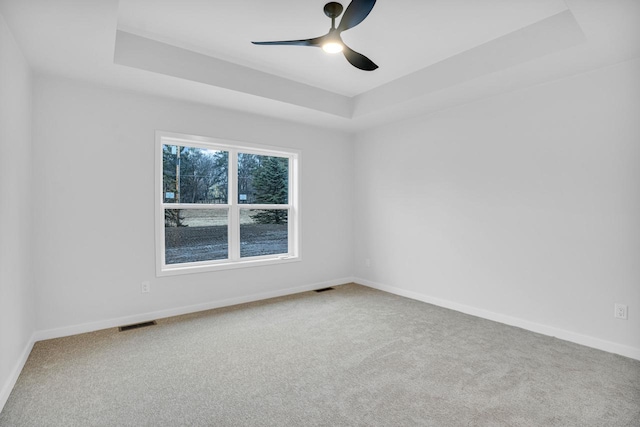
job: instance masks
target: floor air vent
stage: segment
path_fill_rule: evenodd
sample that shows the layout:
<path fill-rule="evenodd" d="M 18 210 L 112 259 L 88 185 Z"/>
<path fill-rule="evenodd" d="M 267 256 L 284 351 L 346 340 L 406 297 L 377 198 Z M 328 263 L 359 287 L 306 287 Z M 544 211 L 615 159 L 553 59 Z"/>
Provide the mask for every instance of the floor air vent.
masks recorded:
<path fill-rule="evenodd" d="M 332 287 L 326 287 L 328 288 L 324 288 L 315 290 L 315 292 L 319 293 L 333 290 L 335 289 Z"/>
<path fill-rule="evenodd" d="M 156 325 L 156 321 L 151 321 L 147 322 L 144 322 L 130 325 L 124 326 L 119 327 L 119 331 L 125 331 L 146 327 Z"/>

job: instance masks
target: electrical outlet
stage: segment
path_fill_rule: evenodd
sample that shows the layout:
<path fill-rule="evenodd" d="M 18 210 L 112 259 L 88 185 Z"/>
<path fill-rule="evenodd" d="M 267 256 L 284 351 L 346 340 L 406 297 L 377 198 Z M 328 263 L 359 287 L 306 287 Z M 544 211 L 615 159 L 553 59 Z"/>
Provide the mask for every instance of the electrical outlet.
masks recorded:
<path fill-rule="evenodd" d="M 141 284 L 141 292 L 144 293 L 149 293 L 151 290 L 149 281 L 143 281 Z"/>
<path fill-rule="evenodd" d="M 627 320 L 627 306 L 623 304 L 614 304 L 614 317 L 616 318 L 623 319 Z"/>

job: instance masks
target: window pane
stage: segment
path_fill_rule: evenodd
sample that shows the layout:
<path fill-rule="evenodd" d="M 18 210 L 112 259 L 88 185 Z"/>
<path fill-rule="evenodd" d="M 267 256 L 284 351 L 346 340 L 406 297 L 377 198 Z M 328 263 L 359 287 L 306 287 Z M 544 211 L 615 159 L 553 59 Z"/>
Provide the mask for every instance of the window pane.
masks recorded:
<path fill-rule="evenodd" d="M 249 203 L 266 204 L 288 204 L 288 188 L 289 162 L 288 158 L 283 157 L 267 156 L 243 153 L 238 153 L 238 203 L 245 204 Z"/>
<path fill-rule="evenodd" d="M 228 152 L 173 145 L 163 145 L 163 197 L 164 203 L 217 203 L 226 204 L 228 191 Z"/>
<path fill-rule="evenodd" d="M 268 210 L 240 209 L 240 246 L 241 257 L 246 257 L 279 254 L 284 254 L 288 253 L 288 210 Z"/>
<path fill-rule="evenodd" d="M 228 209 L 165 209 L 165 264 L 172 264 L 223 259 L 228 259 L 228 239 L 227 235 L 228 215 Z"/>

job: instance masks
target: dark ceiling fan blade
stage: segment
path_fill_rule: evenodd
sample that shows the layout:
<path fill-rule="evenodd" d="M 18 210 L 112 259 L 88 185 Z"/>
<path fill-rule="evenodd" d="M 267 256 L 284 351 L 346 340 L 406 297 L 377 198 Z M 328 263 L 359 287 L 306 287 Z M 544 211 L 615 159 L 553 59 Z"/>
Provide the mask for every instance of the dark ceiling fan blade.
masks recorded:
<path fill-rule="evenodd" d="M 353 0 L 349 5 L 345 11 L 338 27 L 338 31 L 344 31 L 354 27 L 359 24 L 369 15 L 377 0 Z"/>
<path fill-rule="evenodd" d="M 373 71 L 379 67 L 367 57 L 359 53 L 352 50 L 348 46 L 344 45 L 343 49 L 343 53 L 345 57 L 353 66 L 362 70 L 369 71 Z"/>
<path fill-rule="evenodd" d="M 307 46 L 318 47 L 322 45 L 322 40 L 324 36 L 320 37 L 309 39 L 299 40 L 279 41 L 251 42 L 256 45 L 288 45 Z"/>

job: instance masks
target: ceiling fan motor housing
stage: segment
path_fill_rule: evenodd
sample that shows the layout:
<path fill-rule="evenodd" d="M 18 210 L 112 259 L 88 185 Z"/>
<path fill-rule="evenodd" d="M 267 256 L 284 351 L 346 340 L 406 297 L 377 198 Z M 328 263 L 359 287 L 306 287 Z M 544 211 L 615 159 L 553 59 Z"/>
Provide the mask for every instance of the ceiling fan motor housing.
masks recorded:
<path fill-rule="evenodd" d="M 337 17 L 341 14 L 343 10 L 343 6 L 339 3 L 335 2 L 329 2 L 331 3 L 327 3 L 324 7 L 324 11 L 325 15 L 332 19 L 338 18 Z"/>

